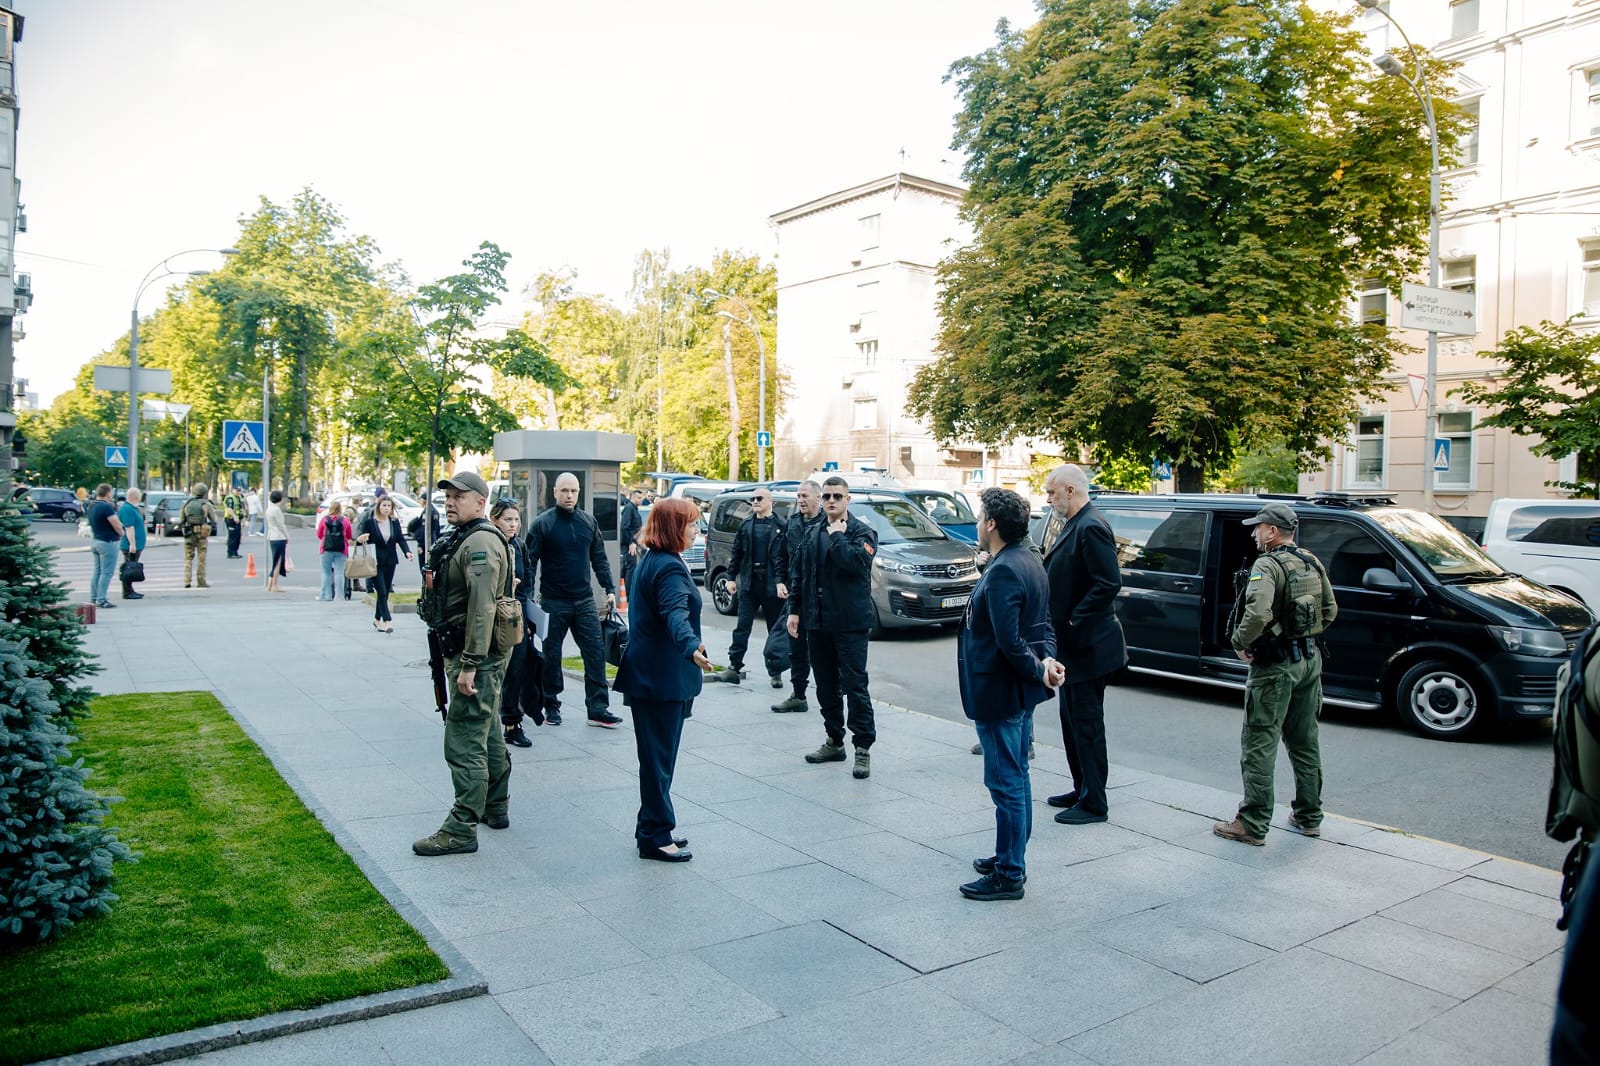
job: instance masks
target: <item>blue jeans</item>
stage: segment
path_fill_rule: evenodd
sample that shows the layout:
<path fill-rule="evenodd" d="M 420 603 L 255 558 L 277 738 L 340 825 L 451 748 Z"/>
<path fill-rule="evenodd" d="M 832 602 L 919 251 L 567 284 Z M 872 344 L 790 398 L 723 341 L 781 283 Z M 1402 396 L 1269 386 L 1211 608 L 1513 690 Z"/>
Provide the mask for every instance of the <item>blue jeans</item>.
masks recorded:
<path fill-rule="evenodd" d="M 319 553 L 321 576 L 321 591 L 318 599 L 327 600 L 335 600 L 342 591 L 346 558 L 342 552 L 324 551 Z"/>
<path fill-rule="evenodd" d="M 989 790 L 996 809 L 996 869 L 1001 875 L 1011 880 L 1019 880 L 1025 873 L 1025 849 L 1031 835 L 1032 813 L 1031 786 L 1027 756 L 1027 739 L 1031 729 L 1031 712 L 1020 711 L 1010 718 L 994 721 L 975 721 L 975 727 L 983 748 L 984 784 Z"/>
<path fill-rule="evenodd" d="M 96 540 L 92 542 L 91 549 L 94 559 L 94 569 L 91 582 L 91 602 L 97 604 L 107 599 L 108 590 L 115 572 L 119 547 L 118 540 Z"/>

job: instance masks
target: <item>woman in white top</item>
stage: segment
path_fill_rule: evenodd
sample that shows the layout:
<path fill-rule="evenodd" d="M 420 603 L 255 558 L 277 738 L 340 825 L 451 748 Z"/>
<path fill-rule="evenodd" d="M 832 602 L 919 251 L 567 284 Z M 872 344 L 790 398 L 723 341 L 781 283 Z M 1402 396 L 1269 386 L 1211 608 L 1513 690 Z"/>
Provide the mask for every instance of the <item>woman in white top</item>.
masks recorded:
<path fill-rule="evenodd" d="M 268 592 L 283 592 L 279 581 L 286 573 L 287 552 L 289 536 L 284 512 L 281 506 L 283 495 L 282 490 L 273 490 L 270 495 L 270 502 L 265 511 L 265 532 L 269 542 L 271 558 L 267 588 Z"/>

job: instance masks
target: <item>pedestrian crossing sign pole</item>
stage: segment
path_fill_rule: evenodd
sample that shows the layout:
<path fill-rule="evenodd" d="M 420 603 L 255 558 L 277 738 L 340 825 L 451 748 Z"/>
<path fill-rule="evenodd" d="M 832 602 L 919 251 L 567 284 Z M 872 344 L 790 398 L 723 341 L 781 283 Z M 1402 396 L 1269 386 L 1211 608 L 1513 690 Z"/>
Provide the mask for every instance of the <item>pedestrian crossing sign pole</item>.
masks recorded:
<path fill-rule="evenodd" d="M 261 462 L 264 458 L 264 425 L 262 421 L 236 420 L 224 420 L 223 425 L 223 457 L 225 461 Z"/>

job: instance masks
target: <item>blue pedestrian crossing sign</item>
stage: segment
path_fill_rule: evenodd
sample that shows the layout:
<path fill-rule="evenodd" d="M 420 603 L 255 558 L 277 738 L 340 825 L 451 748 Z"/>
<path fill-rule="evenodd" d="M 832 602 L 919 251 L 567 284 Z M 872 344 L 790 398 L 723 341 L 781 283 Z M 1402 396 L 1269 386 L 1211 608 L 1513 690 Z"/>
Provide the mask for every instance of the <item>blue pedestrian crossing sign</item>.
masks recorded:
<path fill-rule="evenodd" d="M 837 460 L 824 461 L 822 468 L 823 472 L 835 472 L 839 470 L 839 464 Z"/>
<path fill-rule="evenodd" d="M 1432 469 L 1436 472 L 1446 472 L 1450 470 L 1451 440 L 1447 439 L 1437 439 L 1434 443 Z"/>
<path fill-rule="evenodd" d="M 125 468 L 129 465 L 127 448 L 120 446 L 105 446 L 105 466 L 115 468 Z"/>
<path fill-rule="evenodd" d="M 264 427 L 262 421 L 232 420 L 225 420 L 223 424 L 224 461 L 262 461 L 264 457 Z"/>
<path fill-rule="evenodd" d="M 772 445 L 772 434 L 768 431 L 759 431 L 757 434 L 757 445 L 761 448 L 770 448 Z"/>

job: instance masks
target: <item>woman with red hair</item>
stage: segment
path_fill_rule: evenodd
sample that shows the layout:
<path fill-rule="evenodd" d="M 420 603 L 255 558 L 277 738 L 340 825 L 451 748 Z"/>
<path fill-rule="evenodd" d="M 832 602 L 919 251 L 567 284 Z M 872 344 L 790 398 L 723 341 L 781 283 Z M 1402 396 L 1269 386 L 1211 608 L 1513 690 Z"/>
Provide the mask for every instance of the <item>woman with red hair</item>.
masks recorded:
<path fill-rule="evenodd" d="M 635 833 L 640 858 L 669 862 L 685 862 L 692 858 L 685 839 L 674 835 L 675 819 L 670 790 L 684 722 L 691 714 L 693 698 L 701 692 L 703 672 L 711 667 L 701 635 L 701 597 L 680 554 L 692 545 L 699 516 L 698 508 L 687 499 L 669 498 L 657 501 L 636 541 L 646 550 L 634 567 L 629 588 L 629 639 L 613 685 L 632 713 L 639 763 L 640 806 Z"/>

